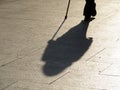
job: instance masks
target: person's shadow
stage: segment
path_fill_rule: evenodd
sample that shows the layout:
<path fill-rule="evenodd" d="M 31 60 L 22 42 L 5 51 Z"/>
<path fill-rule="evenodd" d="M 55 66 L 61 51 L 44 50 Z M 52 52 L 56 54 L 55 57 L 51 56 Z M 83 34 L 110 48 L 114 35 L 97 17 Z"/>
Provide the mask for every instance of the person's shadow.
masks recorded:
<path fill-rule="evenodd" d="M 89 21 L 81 21 L 81 23 L 77 25 L 72 28 L 66 33 L 57 39 L 58 40 L 53 41 L 55 40 L 50 40 L 49 39 L 48 44 L 44 52 L 42 59 L 45 63 L 45 65 L 43 67 L 43 73 L 48 76 L 52 76 L 56 75 L 60 73 L 67 68 L 73 64 L 71 63 L 73 63 L 81 58 L 89 48 L 93 40 L 91 39 L 93 38 L 88 38 L 87 40 L 86 35 L 87 29 L 89 25 Z"/>

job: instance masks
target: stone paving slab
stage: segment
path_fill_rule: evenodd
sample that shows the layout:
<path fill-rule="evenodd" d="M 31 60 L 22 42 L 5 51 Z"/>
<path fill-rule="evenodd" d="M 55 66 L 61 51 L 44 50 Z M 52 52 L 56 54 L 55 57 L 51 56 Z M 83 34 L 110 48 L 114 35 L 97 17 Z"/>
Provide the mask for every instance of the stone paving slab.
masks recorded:
<path fill-rule="evenodd" d="M 120 17 L 120 0 L 96 0 L 97 6 L 97 11 L 98 13 L 96 17 L 93 21 L 89 23 L 85 23 L 83 20 L 83 10 L 85 2 L 84 0 L 77 0 L 71 1 L 70 9 L 67 20 L 63 24 L 59 31 L 53 40 L 51 40 L 53 36 L 63 21 L 65 14 L 67 6 L 68 1 L 66 0 L 34 0 L 1 0 L 0 3 L 0 90 L 119 90 L 120 88 L 119 81 L 120 83 L 120 54 L 119 56 L 120 48 L 120 37 L 119 39 L 120 33 L 119 29 Z M 81 37 L 85 31 L 83 30 L 87 30 L 87 39 L 82 39 Z"/>

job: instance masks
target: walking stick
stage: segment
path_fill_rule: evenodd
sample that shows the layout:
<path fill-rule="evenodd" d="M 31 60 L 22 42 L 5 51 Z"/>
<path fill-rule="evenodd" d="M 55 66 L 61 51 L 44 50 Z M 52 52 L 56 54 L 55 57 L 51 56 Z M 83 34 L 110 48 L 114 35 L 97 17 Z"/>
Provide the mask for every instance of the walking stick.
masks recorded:
<path fill-rule="evenodd" d="M 65 17 L 63 21 L 60 25 L 58 29 L 54 35 L 53 36 L 51 40 L 53 40 L 56 35 L 64 23 L 67 18 L 69 9 L 70 4 L 70 0 L 68 2 L 68 3 L 66 12 Z"/>
<path fill-rule="evenodd" d="M 67 19 L 67 17 L 69 9 L 70 4 L 70 0 L 68 2 L 68 4 L 66 12 L 65 19 Z"/>

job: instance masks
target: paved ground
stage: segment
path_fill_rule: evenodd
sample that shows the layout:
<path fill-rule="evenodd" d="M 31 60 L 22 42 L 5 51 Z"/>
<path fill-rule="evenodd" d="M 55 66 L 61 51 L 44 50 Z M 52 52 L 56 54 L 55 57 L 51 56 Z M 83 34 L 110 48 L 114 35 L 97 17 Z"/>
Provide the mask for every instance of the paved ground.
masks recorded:
<path fill-rule="evenodd" d="M 97 11 L 98 13 L 95 19 L 91 22 L 86 22 L 82 21 L 84 17 L 82 15 L 85 2 L 84 0 L 72 0 L 71 3 L 68 18 L 63 24 L 56 36 L 54 37 L 55 32 L 59 29 L 59 27 L 63 21 L 65 14 L 68 0 L 0 0 L 0 90 L 120 90 L 120 44 L 120 0 L 96 0 L 97 6 Z M 84 38 L 85 32 L 83 32 L 87 30 L 87 39 Z"/>

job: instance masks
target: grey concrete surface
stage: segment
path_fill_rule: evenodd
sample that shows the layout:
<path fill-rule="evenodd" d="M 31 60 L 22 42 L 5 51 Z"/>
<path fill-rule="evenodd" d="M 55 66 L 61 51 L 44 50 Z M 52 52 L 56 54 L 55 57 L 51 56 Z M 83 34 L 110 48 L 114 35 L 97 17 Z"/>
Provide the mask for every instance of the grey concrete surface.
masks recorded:
<path fill-rule="evenodd" d="M 120 0 L 96 0 L 97 7 L 97 15 L 94 20 L 90 22 L 86 22 L 82 21 L 84 19 L 83 14 L 83 9 L 85 4 L 85 0 L 71 0 L 71 3 L 69 11 L 67 20 L 66 20 L 53 40 L 51 40 L 56 31 L 58 30 L 64 18 L 66 11 L 68 0 L 0 0 L 0 90 L 120 90 L 120 29 Z M 85 31 L 87 31 L 87 38 L 83 39 Z"/>

